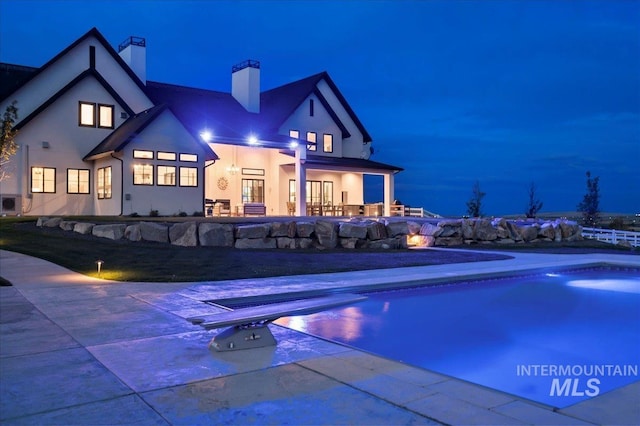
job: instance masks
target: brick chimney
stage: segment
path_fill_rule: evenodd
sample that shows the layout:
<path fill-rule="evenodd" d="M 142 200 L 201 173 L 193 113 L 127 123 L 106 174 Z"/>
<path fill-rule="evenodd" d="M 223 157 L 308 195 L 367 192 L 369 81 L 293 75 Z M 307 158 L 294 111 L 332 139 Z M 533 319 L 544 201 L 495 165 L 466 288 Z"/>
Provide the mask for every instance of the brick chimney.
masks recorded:
<path fill-rule="evenodd" d="M 121 43 L 118 48 L 119 55 L 132 70 L 141 81 L 146 85 L 146 39 L 139 37 L 131 36 Z"/>
<path fill-rule="evenodd" d="M 260 65 L 259 61 L 253 60 L 247 60 L 232 67 L 232 95 L 248 112 L 256 113 L 260 113 Z"/>

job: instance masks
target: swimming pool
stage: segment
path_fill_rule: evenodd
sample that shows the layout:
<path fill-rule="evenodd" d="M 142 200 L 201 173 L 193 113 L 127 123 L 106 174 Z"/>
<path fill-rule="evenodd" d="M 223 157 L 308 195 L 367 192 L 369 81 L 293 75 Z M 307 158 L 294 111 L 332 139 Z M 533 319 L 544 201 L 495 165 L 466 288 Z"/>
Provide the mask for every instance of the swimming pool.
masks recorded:
<path fill-rule="evenodd" d="M 350 346 L 556 407 L 562 408 L 639 380 L 640 349 L 640 270 L 633 268 L 599 267 L 563 272 L 531 275 L 381 292 L 368 293 L 369 299 L 359 304 L 308 316 L 283 318 L 277 324 L 346 344 Z"/>

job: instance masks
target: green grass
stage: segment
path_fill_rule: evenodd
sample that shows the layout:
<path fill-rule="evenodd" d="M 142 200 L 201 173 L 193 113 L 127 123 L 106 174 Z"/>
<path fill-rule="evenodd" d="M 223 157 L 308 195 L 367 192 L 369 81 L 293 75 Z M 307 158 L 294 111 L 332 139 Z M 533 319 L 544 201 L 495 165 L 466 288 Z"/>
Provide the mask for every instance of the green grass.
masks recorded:
<path fill-rule="evenodd" d="M 491 260 L 508 258 L 508 256 L 488 250 L 482 253 L 453 251 L 410 250 L 398 250 L 384 251 L 338 249 L 334 250 L 292 250 L 286 249 L 264 250 L 241 250 L 230 248 L 206 247 L 182 247 L 164 243 L 118 241 L 82 235 L 57 228 L 40 228 L 35 226 L 35 218 L 0 218 L 0 248 L 25 254 L 44 259 L 85 275 L 98 277 L 96 260 L 104 260 L 100 278 L 120 281 L 165 282 L 217 281 L 222 280 L 351 271 Z M 550 253 L 554 245 L 538 245 L 528 248 L 518 245 L 511 250 L 545 251 Z M 91 218 L 82 218 L 86 222 L 141 220 L 128 218 Z M 595 251 L 612 246 L 593 242 L 590 250 Z M 477 245 L 469 248 L 479 249 L 490 247 Z M 568 250 L 572 247 L 556 247 L 556 249 Z M 505 250 L 510 248 L 499 246 L 494 249 Z"/>

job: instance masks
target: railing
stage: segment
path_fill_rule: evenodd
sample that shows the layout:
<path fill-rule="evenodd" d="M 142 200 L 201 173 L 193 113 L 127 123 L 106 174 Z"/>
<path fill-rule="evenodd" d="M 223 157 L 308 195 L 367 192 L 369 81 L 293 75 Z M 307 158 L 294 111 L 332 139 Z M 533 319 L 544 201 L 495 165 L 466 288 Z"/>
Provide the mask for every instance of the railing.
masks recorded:
<path fill-rule="evenodd" d="M 640 247 L 640 232 L 634 232 L 611 229 L 603 229 L 599 228 L 583 227 L 582 230 L 582 236 L 585 238 L 593 239 L 613 244 L 616 244 L 622 241 L 629 242 L 633 247 Z"/>

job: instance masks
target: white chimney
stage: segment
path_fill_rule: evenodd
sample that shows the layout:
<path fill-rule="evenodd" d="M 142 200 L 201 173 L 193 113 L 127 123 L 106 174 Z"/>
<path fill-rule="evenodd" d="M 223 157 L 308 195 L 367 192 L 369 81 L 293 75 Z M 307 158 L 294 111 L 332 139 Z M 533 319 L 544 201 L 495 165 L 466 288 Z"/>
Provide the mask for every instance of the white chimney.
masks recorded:
<path fill-rule="evenodd" d="M 119 55 L 132 70 L 141 81 L 146 85 L 146 41 L 144 38 L 131 36 L 119 45 Z"/>
<path fill-rule="evenodd" d="M 260 113 L 260 63 L 255 60 L 247 60 L 232 67 L 232 95 L 248 112 L 256 113 Z"/>

